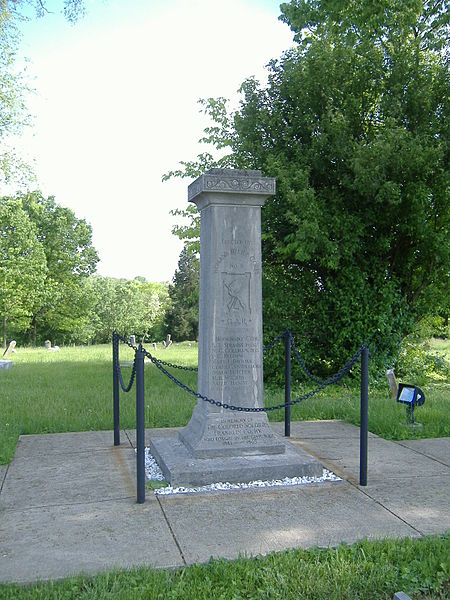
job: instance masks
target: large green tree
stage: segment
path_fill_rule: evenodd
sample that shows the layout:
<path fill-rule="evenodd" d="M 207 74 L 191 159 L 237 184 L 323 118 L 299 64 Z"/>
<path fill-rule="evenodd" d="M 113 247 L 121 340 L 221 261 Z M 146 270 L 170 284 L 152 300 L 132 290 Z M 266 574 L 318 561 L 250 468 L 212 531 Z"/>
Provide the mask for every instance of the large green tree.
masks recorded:
<path fill-rule="evenodd" d="M 133 280 L 119 279 L 94 275 L 88 278 L 85 284 L 86 290 L 90 298 L 90 310 L 86 313 L 83 327 L 74 331 L 74 337 L 79 341 L 92 341 L 98 343 L 109 342 L 114 329 L 124 336 L 135 334 L 141 339 L 153 341 L 162 339 L 164 335 L 164 317 L 170 306 L 167 284 L 147 282 L 144 278 L 138 277 Z"/>
<path fill-rule="evenodd" d="M 58 204 L 53 197 L 46 198 L 38 190 L 20 196 L 23 207 L 30 219 L 36 226 L 38 238 L 44 249 L 46 259 L 47 271 L 43 293 L 34 298 L 29 304 L 32 315 L 29 340 L 36 344 L 36 336 L 38 331 L 45 337 L 53 338 L 58 335 L 63 338 L 71 333 L 78 319 L 82 318 L 89 307 L 82 281 L 95 272 L 99 257 L 92 243 L 92 227 L 83 219 L 78 218 L 71 209 Z"/>
<path fill-rule="evenodd" d="M 43 292 L 45 279 L 47 272 L 45 254 L 42 244 L 38 238 L 37 228 L 23 209 L 21 199 L 15 199 L 1 198 L 0 203 L 0 313 L 2 321 L 2 347 L 6 348 L 7 336 L 7 324 L 8 320 L 21 322 L 22 327 L 26 328 L 31 318 L 31 306 Z"/>
<path fill-rule="evenodd" d="M 380 364 L 393 359 L 401 339 L 421 316 L 448 305 L 449 246 L 448 241 L 449 206 L 448 185 L 448 7 L 446 1 L 404 0 L 335 0 L 297 0 L 281 6 L 282 18 L 295 32 L 296 46 L 269 64 L 268 85 L 262 86 L 252 78 L 242 84 L 243 97 L 239 111 L 227 116 L 223 100 L 210 101 L 206 108 L 216 125 L 207 129 L 206 141 L 231 150 L 220 162 L 225 165 L 259 169 L 277 179 L 277 195 L 263 207 L 264 314 L 265 333 L 269 338 L 288 325 L 294 331 L 315 366 L 334 369 L 366 338 L 370 339 Z M 185 163 L 184 175 L 193 175 L 213 162 L 206 153 L 193 163 Z"/>
<path fill-rule="evenodd" d="M 189 340 L 196 340 L 198 336 L 199 266 L 199 262 L 198 255 L 186 245 L 181 252 L 178 263 L 178 267 L 174 274 L 173 281 L 169 288 L 169 294 L 172 302 L 172 306 L 166 316 L 167 330 L 176 341 Z"/>

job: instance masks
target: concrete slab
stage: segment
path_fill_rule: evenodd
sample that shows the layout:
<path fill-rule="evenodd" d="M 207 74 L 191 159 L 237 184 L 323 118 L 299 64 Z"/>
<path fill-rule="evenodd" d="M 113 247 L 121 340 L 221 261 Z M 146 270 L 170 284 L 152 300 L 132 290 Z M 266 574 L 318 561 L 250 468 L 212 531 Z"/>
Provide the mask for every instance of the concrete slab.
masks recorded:
<path fill-rule="evenodd" d="M 296 547 L 303 547 L 336 545 L 341 542 L 352 543 L 365 537 L 372 538 L 418 536 L 417 532 L 395 516 L 391 514 L 347 482 L 279 489 L 249 490 L 210 495 L 202 494 L 191 496 L 161 496 L 160 501 L 187 563 L 204 562 L 212 556 L 232 559 L 242 555 L 256 555 Z"/>
<path fill-rule="evenodd" d="M 131 447 L 126 448 L 112 446 L 108 449 L 88 452 L 79 452 L 70 454 L 56 453 L 44 454 L 21 458 L 15 458 L 10 465 L 0 498 L 0 508 L 21 509 L 41 506 L 64 505 L 79 502 L 90 502 L 124 498 L 125 497 L 135 497 L 136 491 L 135 465 L 136 461 L 135 452 Z"/>
<path fill-rule="evenodd" d="M 64 577 L 83 571 L 88 573 L 143 564 L 156 567 L 174 567 L 183 565 L 183 556 L 189 562 L 206 561 L 212 556 L 234 558 L 241 554 L 256 554 L 296 547 L 324 546 L 370 538 L 417 536 L 450 530 L 450 509 L 448 496 L 450 469 L 446 464 L 449 439 L 392 442 L 370 435 L 368 487 L 358 488 L 359 464 L 359 428 L 340 422 L 309 422 L 298 422 L 290 428 L 300 439 L 291 441 L 322 457 L 321 461 L 348 481 L 289 488 L 273 488 L 181 496 L 155 496 L 148 490 L 145 504 L 136 505 L 135 454 L 129 443 L 134 441 L 134 431 L 122 432 L 122 445 L 114 448 L 112 432 L 91 432 L 22 437 L 15 457 L 9 467 L 0 467 L 0 527 L 0 581 L 30 582 L 39 579 Z M 173 436 L 176 429 L 147 430 L 147 440 Z"/>
<path fill-rule="evenodd" d="M 163 438 L 172 437 L 177 434 L 180 428 L 149 428 L 145 430 L 145 445 L 149 447 L 151 439 L 159 439 Z M 133 447 L 136 447 L 136 429 L 128 429 L 124 431 L 126 437 Z"/>
<path fill-rule="evenodd" d="M 395 479 L 400 476 L 419 477 L 423 475 L 431 475 L 450 474 L 450 468 L 429 457 L 417 453 L 406 447 L 391 441 L 374 436 L 369 438 L 368 445 L 368 477 L 369 481 L 389 479 Z M 308 452 L 319 459 L 324 465 L 352 482 L 357 483 L 359 479 L 359 438 L 351 437 L 344 440 L 339 438 L 313 438 L 299 440 L 298 444 Z"/>
<path fill-rule="evenodd" d="M 61 433 L 41 435 L 21 435 L 18 442 L 15 453 L 15 458 L 30 457 L 39 455 L 58 454 L 68 454 L 76 452 L 85 452 L 93 450 L 101 450 L 109 447 L 113 445 L 113 432 L 109 431 L 91 431 L 87 432 L 77 432 Z M 125 434 L 121 431 L 121 445 L 126 446 L 130 446 L 129 440 Z"/>
<path fill-rule="evenodd" d="M 2 490 L 3 482 L 4 484 L 4 479 L 6 475 L 7 469 L 8 468 L 7 465 L 0 465 L 0 491 Z"/>
<path fill-rule="evenodd" d="M 450 467 L 450 438 L 435 438 L 433 439 L 403 440 L 396 443 L 415 451 L 438 461 Z"/>
<path fill-rule="evenodd" d="M 144 564 L 165 568 L 183 566 L 181 557 L 157 501 L 138 506 L 134 499 L 82 504 L 13 511 L 9 510 L 0 512 L 0 582 L 27 582 L 65 577 L 82 572 L 90 574 L 110 569 L 132 567 Z"/>
<path fill-rule="evenodd" d="M 340 420 L 325 420 L 321 421 L 291 421 L 291 437 L 299 440 L 312 438 L 314 439 L 333 438 L 347 439 L 354 438 L 359 440 L 360 432 L 359 427 Z M 275 432 L 284 436 L 284 422 L 272 422 L 271 425 Z M 377 436 L 369 432 L 369 437 L 376 438 Z"/>
<path fill-rule="evenodd" d="M 365 488 L 367 494 L 397 516 L 408 523 L 423 535 L 438 534 L 450 529 L 450 475 L 445 476 L 424 477 L 398 477 L 394 485 L 392 480 L 378 481 Z"/>

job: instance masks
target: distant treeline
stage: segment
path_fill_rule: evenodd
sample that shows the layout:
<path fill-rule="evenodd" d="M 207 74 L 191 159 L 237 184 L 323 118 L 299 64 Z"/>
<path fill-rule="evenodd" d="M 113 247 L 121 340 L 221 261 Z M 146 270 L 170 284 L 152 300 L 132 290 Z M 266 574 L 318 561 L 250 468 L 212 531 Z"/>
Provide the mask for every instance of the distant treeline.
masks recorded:
<path fill-rule="evenodd" d="M 166 334 L 165 320 L 172 306 L 168 283 L 150 283 L 140 276 L 132 280 L 118 279 L 94 275 L 99 256 L 92 244 L 92 228 L 86 221 L 77 218 L 72 210 L 58 205 L 52 197 L 46 198 L 38 191 L 17 196 L 0 198 L 0 301 L 1 329 L 3 348 L 12 337 L 21 344 L 40 345 L 47 339 L 59 344 L 72 343 L 100 343 L 109 341 L 113 328 L 124 334 L 134 333 L 152 339 L 162 339 Z"/>

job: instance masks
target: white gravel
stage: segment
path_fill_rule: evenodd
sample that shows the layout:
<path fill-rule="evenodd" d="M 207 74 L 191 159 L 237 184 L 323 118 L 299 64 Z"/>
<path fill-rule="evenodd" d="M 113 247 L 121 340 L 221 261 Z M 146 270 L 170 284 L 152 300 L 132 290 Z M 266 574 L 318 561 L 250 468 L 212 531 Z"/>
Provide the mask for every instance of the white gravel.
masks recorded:
<path fill-rule="evenodd" d="M 200 492 L 218 491 L 255 488 L 289 486 L 318 483 L 342 481 L 342 479 L 337 476 L 332 472 L 324 469 L 322 477 L 318 478 L 312 477 L 304 477 L 284 478 L 279 480 L 263 481 L 258 480 L 245 483 L 238 483 L 220 482 L 204 486 L 189 488 L 180 487 L 174 488 L 170 486 L 155 489 L 154 493 L 158 495 L 189 494 Z M 145 448 L 145 467 L 147 479 L 151 480 L 164 481 L 164 477 L 156 461 L 149 451 L 149 448 Z"/>

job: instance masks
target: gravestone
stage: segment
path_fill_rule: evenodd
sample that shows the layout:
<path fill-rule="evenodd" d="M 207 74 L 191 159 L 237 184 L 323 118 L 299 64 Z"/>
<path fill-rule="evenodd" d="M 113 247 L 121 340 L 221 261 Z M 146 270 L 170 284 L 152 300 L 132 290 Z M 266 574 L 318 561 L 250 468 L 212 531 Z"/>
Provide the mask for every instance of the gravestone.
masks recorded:
<path fill-rule="evenodd" d="M 198 390 L 200 394 L 225 404 L 247 409 L 263 408 L 262 288 L 261 279 L 261 208 L 267 198 L 275 193 L 275 179 L 262 177 L 261 171 L 245 171 L 213 168 L 189 186 L 188 199 L 196 204 L 201 213 L 200 257 L 199 343 Z M 222 481 L 235 482 L 298 476 L 322 476 L 323 467 L 318 461 L 274 433 L 265 412 L 233 411 L 199 399 L 189 423 L 176 438 L 152 440 L 150 449 L 168 481 L 175 486 L 196 486 Z"/>
<path fill-rule="evenodd" d="M 388 380 L 391 392 L 392 398 L 396 398 L 398 393 L 398 384 L 396 380 L 395 374 L 393 369 L 390 369 L 386 371 L 386 376 Z"/>
<path fill-rule="evenodd" d="M 11 340 L 8 346 L 4 352 L 3 354 L 3 358 L 6 360 L 7 359 L 11 356 L 11 354 L 15 352 L 16 342 L 15 340 Z"/>
<path fill-rule="evenodd" d="M 135 335 L 130 335 L 129 339 L 129 343 L 133 346 L 137 345 L 136 344 L 136 339 Z"/>
<path fill-rule="evenodd" d="M 57 352 L 61 349 L 57 345 L 53 346 L 51 345 L 51 341 L 50 340 L 46 340 L 44 343 L 45 348 L 50 352 Z"/>

